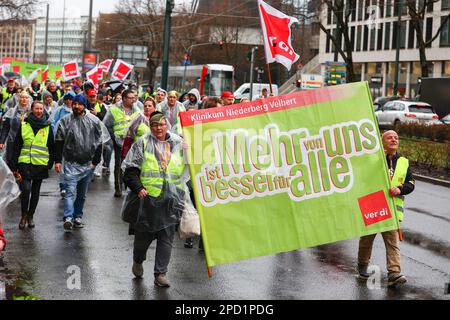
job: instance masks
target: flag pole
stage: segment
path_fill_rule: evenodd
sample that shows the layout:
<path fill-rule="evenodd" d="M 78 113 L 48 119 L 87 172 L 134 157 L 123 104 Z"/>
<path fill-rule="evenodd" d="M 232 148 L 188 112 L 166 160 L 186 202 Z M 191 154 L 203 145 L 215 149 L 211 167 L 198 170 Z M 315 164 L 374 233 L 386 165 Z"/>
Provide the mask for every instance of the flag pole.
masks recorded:
<path fill-rule="evenodd" d="M 269 83 L 270 91 L 270 96 L 274 95 L 273 94 L 272 85 L 271 73 L 269 63 L 266 64 L 267 70 Z"/>

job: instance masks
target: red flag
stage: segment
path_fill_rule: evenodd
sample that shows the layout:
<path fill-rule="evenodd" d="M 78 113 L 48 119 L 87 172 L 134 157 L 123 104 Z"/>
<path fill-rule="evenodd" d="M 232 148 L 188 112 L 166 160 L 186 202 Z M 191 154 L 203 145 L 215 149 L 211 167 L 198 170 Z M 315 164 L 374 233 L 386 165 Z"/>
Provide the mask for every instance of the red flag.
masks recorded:
<path fill-rule="evenodd" d="M 293 63 L 294 63 L 299 59 L 299 55 L 296 54 L 291 44 L 291 32 L 290 28 L 292 24 L 298 22 L 296 18 L 288 16 L 263 2 L 262 0 L 258 0 L 258 4 L 262 26 L 266 57 L 267 63 L 278 62 L 284 65 L 289 71 Z"/>
<path fill-rule="evenodd" d="M 111 77 L 112 79 L 125 80 L 131 72 L 133 70 L 134 66 L 123 61 L 124 60 L 117 59 L 116 63 L 115 63 L 113 71 Z"/>
<path fill-rule="evenodd" d="M 55 76 L 57 79 L 63 76 L 63 71 L 61 70 L 57 70 L 59 71 L 55 71 Z"/>
<path fill-rule="evenodd" d="M 16 73 L 20 73 L 20 66 L 13 66 L 13 72 Z"/>
<path fill-rule="evenodd" d="M 98 92 L 99 80 L 100 72 L 101 74 L 101 69 L 98 68 L 98 66 L 96 66 L 87 72 L 86 73 L 86 77 L 87 79 L 91 80 L 94 85 L 95 90 Z"/>
<path fill-rule="evenodd" d="M 72 79 L 77 78 L 81 76 L 79 69 L 78 64 L 76 60 L 72 60 L 64 65 L 63 68 L 64 80 L 67 81 Z"/>
<path fill-rule="evenodd" d="M 4 76 L 4 67 L 1 63 L 0 65 L 0 75 L 3 76 Z"/>
<path fill-rule="evenodd" d="M 111 67 L 113 60 L 114 59 L 108 59 L 103 61 L 99 64 L 98 68 L 102 70 L 102 72 L 108 73 Z"/>
<path fill-rule="evenodd" d="M 48 78 L 48 72 L 49 70 L 48 65 L 43 72 L 41 74 L 41 83 L 44 83 Z"/>

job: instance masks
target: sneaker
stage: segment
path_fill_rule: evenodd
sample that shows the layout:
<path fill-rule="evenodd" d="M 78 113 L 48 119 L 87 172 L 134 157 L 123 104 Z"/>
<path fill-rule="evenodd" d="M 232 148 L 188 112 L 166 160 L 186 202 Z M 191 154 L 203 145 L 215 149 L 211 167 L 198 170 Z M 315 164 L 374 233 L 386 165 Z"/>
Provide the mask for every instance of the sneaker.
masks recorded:
<path fill-rule="evenodd" d="M 82 224 L 82 219 L 80 218 L 75 218 L 74 223 L 74 228 L 83 228 L 84 226 L 83 222 Z"/>
<path fill-rule="evenodd" d="M 115 197 L 117 198 L 122 197 L 122 192 L 118 190 L 116 190 L 114 194 L 114 198 Z"/>
<path fill-rule="evenodd" d="M 144 271 L 142 263 L 141 264 L 134 262 L 133 261 L 132 272 L 136 278 L 142 278 L 143 276 Z"/>
<path fill-rule="evenodd" d="M 106 173 L 107 176 L 110 176 L 111 172 L 109 168 L 107 168 Z"/>
<path fill-rule="evenodd" d="M 60 193 L 61 198 L 64 199 L 66 195 L 66 190 L 61 190 Z"/>
<path fill-rule="evenodd" d="M 154 284 L 159 287 L 170 287 L 170 284 L 165 274 L 155 274 L 155 277 Z"/>
<path fill-rule="evenodd" d="M 368 272 L 368 266 L 358 265 L 357 270 L 359 274 L 359 278 L 365 280 L 367 280 L 372 274 Z"/>
<path fill-rule="evenodd" d="M 388 275 L 388 287 L 395 287 L 398 285 L 406 283 L 407 280 L 405 276 L 398 273 L 396 273 Z"/>
<path fill-rule="evenodd" d="M 99 172 L 94 172 L 94 176 L 98 178 L 99 177 L 101 177 L 101 173 Z"/>
<path fill-rule="evenodd" d="M 63 226 L 65 230 L 72 230 L 73 228 L 72 218 L 66 218 L 64 222 Z"/>

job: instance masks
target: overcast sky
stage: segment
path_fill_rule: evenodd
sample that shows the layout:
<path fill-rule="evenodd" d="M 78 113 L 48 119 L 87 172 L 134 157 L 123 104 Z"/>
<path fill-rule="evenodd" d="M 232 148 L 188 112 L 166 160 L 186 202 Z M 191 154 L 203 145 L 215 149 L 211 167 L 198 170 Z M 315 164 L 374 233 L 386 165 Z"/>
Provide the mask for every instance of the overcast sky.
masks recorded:
<path fill-rule="evenodd" d="M 79 17 L 83 15 L 89 15 L 89 0 L 66 0 L 66 17 Z M 98 16 L 99 12 L 104 13 L 110 13 L 115 11 L 115 5 L 121 0 L 93 0 L 93 16 Z M 48 0 L 49 5 L 50 3 L 49 14 L 50 18 L 62 18 L 63 16 L 64 0 Z M 47 5 L 43 4 L 40 9 L 37 17 L 42 17 L 46 16 L 46 6 Z M 176 4 L 183 3 L 190 3 L 190 0 L 176 0 Z"/>

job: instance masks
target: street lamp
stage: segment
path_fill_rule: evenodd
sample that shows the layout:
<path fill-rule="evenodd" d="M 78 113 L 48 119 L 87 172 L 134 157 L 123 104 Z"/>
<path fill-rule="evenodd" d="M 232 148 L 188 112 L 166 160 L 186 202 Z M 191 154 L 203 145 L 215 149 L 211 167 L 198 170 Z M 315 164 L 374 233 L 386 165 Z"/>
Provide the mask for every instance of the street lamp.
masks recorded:
<path fill-rule="evenodd" d="M 188 58 L 190 58 L 192 54 L 192 50 L 195 46 L 196 47 L 213 44 L 214 43 L 208 42 L 207 43 L 203 43 L 191 45 L 188 49 L 186 53 L 187 56 L 184 62 L 184 69 L 182 81 L 182 88 L 184 92 L 185 90 L 185 83 L 187 67 L 187 62 Z"/>

